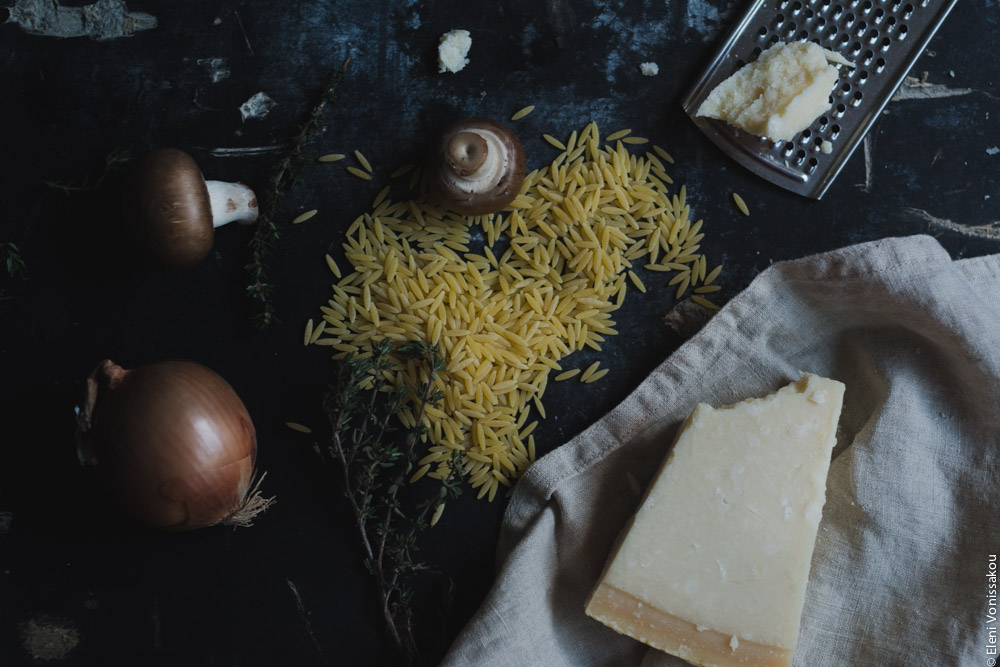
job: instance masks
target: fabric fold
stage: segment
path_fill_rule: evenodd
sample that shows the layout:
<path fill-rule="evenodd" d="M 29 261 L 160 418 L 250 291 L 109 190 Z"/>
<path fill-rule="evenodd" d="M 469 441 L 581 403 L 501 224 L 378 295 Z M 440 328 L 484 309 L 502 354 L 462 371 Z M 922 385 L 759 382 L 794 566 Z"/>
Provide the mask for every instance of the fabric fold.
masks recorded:
<path fill-rule="evenodd" d="M 720 406 L 771 392 L 806 371 L 840 380 L 847 389 L 811 573 L 795 665 L 808 666 L 984 663 L 985 567 L 1000 545 L 996 530 L 1000 465 L 1000 255 L 954 261 L 932 237 L 916 236 L 871 242 L 769 267 L 655 370 L 620 405 L 574 439 L 537 461 L 518 483 L 506 511 L 498 545 L 496 581 L 486 600 L 453 645 L 443 665 L 547 666 L 632 665 L 676 667 L 687 664 L 614 632 L 583 614 L 584 601 L 597 580 L 612 545 L 669 446 L 677 427 L 698 401 Z"/>

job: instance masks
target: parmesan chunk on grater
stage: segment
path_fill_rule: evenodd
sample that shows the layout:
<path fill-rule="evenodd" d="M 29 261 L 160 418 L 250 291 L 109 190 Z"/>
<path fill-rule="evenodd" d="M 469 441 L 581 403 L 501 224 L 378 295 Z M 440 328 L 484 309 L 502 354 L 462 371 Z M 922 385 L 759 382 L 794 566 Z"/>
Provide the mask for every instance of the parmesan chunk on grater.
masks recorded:
<path fill-rule="evenodd" d="M 919 4 L 878 0 L 862 3 L 839 3 L 826 0 L 750 0 L 741 14 L 732 16 L 730 31 L 682 101 L 683 109 L 701 131 L 728 156 L 763 179 L 798 194 L 817 199 L 822 198 L 910 70 L 958 0 L 922 0 Z M 814 42 L 828 54 L 838 54 L 830 64 L 840 72 L 829 89 L 823 80 L 799 101 L 827 99 L 828 107 L 806 127 L 784 140 L 776 138 L 782 127 L 760 132 L 748 131 L 699 113 L 713 91 L 742 67 L 757 60 L 781 42 Z"/>
<path fill-rule="evenodd" d="M 725 121 L 747 132 L 776 141 L 787 141 L 806 128 L 817 118 L 832 107 L 830 94 L 838 79 L 839 72 L 830 62 L 854 66 L 837 53 L 829 51 L 812 42 L 802 41 L 785 44 L 780 42 L 762 53 L 756 61 L 745 66 L 717 86 L 699 107 L 696 116 L 705 116 Z"/>

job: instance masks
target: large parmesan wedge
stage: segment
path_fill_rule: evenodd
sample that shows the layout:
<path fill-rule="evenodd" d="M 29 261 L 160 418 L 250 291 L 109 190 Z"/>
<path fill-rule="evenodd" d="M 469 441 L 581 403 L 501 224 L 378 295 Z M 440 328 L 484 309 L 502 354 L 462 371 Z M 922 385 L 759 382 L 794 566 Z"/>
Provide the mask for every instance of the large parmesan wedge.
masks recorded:
<path fill-rule="evenodd" d="M 825 496 L 826 480 L 843 398 L 844 384 L 809 374 L 769 396 L 718 409 L 700 403 L 681 428 L 674 445 L 640 507 L 625 530 L 585 608 L 587 614 L 616 630 L 696 665 L 788 667 L 796 645 L 812 555 Z"/>
<path fill-rule="evenodd" d="M 829 63 L 854 66 L 837 53 L 827 50 L 812 42 L 800 41 L 786 44 L 778 43 L 763 52 L 756 61 L 745 66 L 714 88 L 699 108 L 696 115 L 719 119 L 750 133 L 776 141 L 787 141 L 806 128 L 819 116 L 830 108 L 830 94 L 838 79 L 838 69 Z"/>

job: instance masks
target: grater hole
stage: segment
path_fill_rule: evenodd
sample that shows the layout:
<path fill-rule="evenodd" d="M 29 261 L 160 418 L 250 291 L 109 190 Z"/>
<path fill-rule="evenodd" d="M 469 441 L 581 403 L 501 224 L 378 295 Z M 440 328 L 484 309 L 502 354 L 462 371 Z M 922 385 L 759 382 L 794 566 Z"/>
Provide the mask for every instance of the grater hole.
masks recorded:
<path fill-rule="evenodd" d="M 793 22 L 789 22 L 785 30 L 789 38 L 793 36 L 797 28 L 796 24 Z"/>
<path fill-rule="evenodd" d="M 881 49 L 882 51 L 886 51 L 890 48 L 892 41 L 887 37 L 882 40 L 881 45 Z"/>
<path fill-rule="evenodd" d="M 838 4 L 833 6 L 832 11 L 833 17 L 836 21 L 842 14 L 844 10 L 842 6 Z"/>
<path fill-rule="evenodd" d="M 862 7 L 865 14 L 870 13 L 873 8 L 873 4 L 871 0 L 867 0 L 863 3 Z"/>
<path fill-rule="evenodd" d="M 838 41 L 842 46 L 846 46 L 850 41 L 850 36 L 846 33 L 841 35 Z"/>
<path fill-rule="evenodd" d="M 803 13 L 803 14 L 807 19 L 811 19 L 814 15 L 814 11 L 810 8 L 807 8 Z"/>
<path fill-rule="evenodd" d="M 801 132 L 801 141 L 804 145 L 808 143 L 811 136 L 811 131 L 807 128 Z"/>
<path fill-rule="evenodd" d="M 857 78 L 858 84 L 861 85 L 865 84 L 867 80 L 869 75 L 867 71 L 862 70 L 858 73 Z"/>
<path fill-rule="evenodd" d="M 839 136 L 841 129 L 839 125 L 834 124 L 831 128 L 830 137 L 831 139 L 835 139 Z"/>
<path fill-rule="evenodd" d="M 826 18 L 825 20 L 822 16 L 816 18 L 816 24 L 817 28 L 821 28 L 825 26 L 826 24 Z"/>
<path fill-rule="evenodd" d="M 856 29 L 855 33 L 859 38 L 864 34 L 868 27 L 867 23 L 864 21 L 860 21 Z"/>
<path fill-rule="evenodd" d="M 836 113 L 835 115 L 839 118 L 843 117 L 846 111 L 846 107 L 843 103 L 839 103 L 836 108 Z"/>
<path fill-rule="evenodd" d="M 891 30 L 895 25 L 897 21 L 896 21 L 895 17 L 890 16 L 886 21 L 887 25 L 889 26 L 889 30 Z"/>
<path fill-rule="evenodd" d="M 775 26 L 777 27 L 781 27 L 785 20 L 785 19 L 784 15 L 779 13 L 775 17 Z"/>
<path fill-rule="evenodd" d="M 852 13 L 848 13 L 844 19 L 845 26 L 849 28 L 852 26 L 855 21 L 856 16 Z"/>
<path fill-rule="evenodd" d="M 797 39 L 800 41 L 806 40 L 809 36 L 809 32 L 804 29 L 799 31 Z"/>
<path fill-rule="evenodd" d="M 908 28 L 906 24 L 899 25 L 898 38 L 900 40 L 905 39 L 908 32 Z"/>
<path fill-rule="evenodd" d="M 835 38 L 838 33 L 838 27 L 832 24 L 827 32 L 827 39 L 831 40 L 831 41 Z"/>
<path fill-rule="evenodd" d="M 851 101 L 852 106 L 857 107 L 862 103 L 863 95 L 862 91 L 856 91 L 854 94 L 852 102 Z"/>
<path fill-rule="evenodd" d="M 753 49 L 752 53 L 755 59 L 762 53 L 762 48 L 758 46 Z"/>
<path fill-rule="evenodd" d="M 870 44 L 876 43 L 880 35 L 879 31 L 876 29 L 872 29 L 868 34 L 868 40 Z"/>
<path fill-rule="evenodd" d="M 778 36 L 779 35 L 773 35 L 768 39 L 769 43 L 773 45 L 778 43 L 780 40 Z"/>
<path fill-rule="evenodd" d="M 876 18 L 876 23 L 880 22 L 884 16 L 885 14 L 884 10 L 881 8 L 879 8 L 875 10 L 874 15 Z"/>
<path fill-rule="evenodd" d="M 816 137 L 813 142 L 814 145 L 816 150 L 821 150 L 824 139 L 821 137 Z"/>
<path fill-rule="evenodd" d="M 914 10 L 913 4 L 907 4 L 903 9 L 903 17 L 907 19 L 911 17 Z"/>
<path fill-rule="evenodd" d="M 823 115 L 819 120 L 819 128 L 821 132 L 824 132 L 829 124 L 829 120 L 827 116 Z M 818 140 L 822 140 L 818 138 Z"/>
<path fill-rule="evenodd" d="M 874 54 L 871 50 L 867 50 L 864 55 L 862 59 L 863 64 L 867 66 L 871 64 L 874 58 Z"/>
<path fill-rule="evenodd" d="M 841 87 L 843 94 L 845 94 L 851 91 L 851 87 L 850 83 L 845 82 Z"/>
<path fill-rule="evenodd" d="M 794 146 L 790 143 L 786 143 L 783 150 L 784 154 L 786 158 L 791 157 L 794 152 Z"/>
<path fill-rule="evenodd" d="M 886 62 L 883 58 L 879 58 L 876 62 L 876 73 L 880 73 L 884 70 Z"/>
<path fill-rule="evenodd" d="M 851 52 L 854 56 L 858 56 L 861 52 L 862 46 L 859 42 L 854 42 L 851 47 Z"/>
<path fill-rule="evenodd" d="M 758 37 L 759 39 L 763 39 L 768 35 L 768 31 L 766 27 L 761 27 L 758 31 Z"/>
<path fill-rule="evenodd" d="M 801 165 L 804 163 L 806 156 L 806 152 L 800 148 L 795 154 L 795 160 L 796 164 Z"/>
<path fill-rule="evenodd" d="M 818 161 L 816 157 L 811 157 L 808 161 L 808 172 L 811 173 L 815 171 L 818 165 Z"/>
<path fill-rule="evenodd" d="M 801 2 L 797 1 L 791 5 L 791 8 L 792 14 L 797 14 L 802 10 L 802 6 Z"/>

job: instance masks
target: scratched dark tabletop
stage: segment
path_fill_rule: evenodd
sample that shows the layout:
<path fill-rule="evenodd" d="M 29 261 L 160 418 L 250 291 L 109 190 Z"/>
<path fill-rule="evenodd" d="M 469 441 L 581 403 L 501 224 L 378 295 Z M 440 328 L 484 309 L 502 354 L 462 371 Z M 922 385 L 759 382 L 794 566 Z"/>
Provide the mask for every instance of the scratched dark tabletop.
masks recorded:
<path fill-rule="evenodd" d="M 322 255 L 340 256 L 345 229 L 368 205 L 397 165 L 422 159 L 431 135 L 464 114 L 506 119 L 528 103 L 537 109 L 516 125 L 534 168 L 552 159 L 541 133 L 563 136 L 595 119 L 605 133 L 627 127 L 671 151 L 675 183 L 685 183 L 695 216 L 705 220 L 704 253 L 723 266 L 721 304 L 772 262 L 889 236 L 931 233 L 956 258 L 1000 252 L 1000 63 L 994 53 L 1000 13 L 995 0 L 960 1 L 823 201 L 808 200 L 770 185 L 736 165 L 698 132 L 679 105 L 744 4 L 719 0 L 639 2 L 516 0 L 492 2 L 310 2 L 130 0 L 127 9 L 141 14 L 135 35 L 115 36 L 113 20 L 91 22 L 92 35 L 72 36 L 86 1 L 66 2 L 60 21 L 41 28 L 29 20 L 39 1 L 0 10 L 0 79 L 4 174 L 0 240 L 20 246 L 27 274 L 13 279 L 0 274 L 0 665 L 395 665 L 334 470 L 316 460 L 312 440 L 284 427 L 287 420 L 321 426 L 320 396 L 334 368 L 324 348 L 302 346 L 303 324 L 328 297 L 330 277 Z M 128 368 L 166 358 L 194 359 L 215 369 L 237 389 L 256 423 L 266 491 L 279 501 L 251 527 L 161 535 L 122 518 L 97 485 L 92 471 L 77 466 L 72 435 L 82 379 L 107 356 Z M 189 272 L 166 271 L 137 261 L 105 224 L 114 207 L 113 173 L 96 187 L 108 155 L 139 155 L 156 146 L 175 146 L 191 152 L 210 179 L 239 180 L 263 191 L 275 162 L 346 56 L 352 59 L 308 154 L 361 151 L 374 163 L 376 178 L 366 183 L 346 173 L 342 165 L 307 164 L 279 210 L 282 238 L 269 260 L 280 324 L 263 333 L 252 327 L 245 295 L 248 229 L 223 227 L 207 260 Z M 491 586 L 503 502 L 485 503 L 466 493 L 422 544 L 421 558 L 436 570 L 417 600 L 426 662 L 435 663 Z M 535 432 L 541 454 L 561 445 L 614 406 L 683 341 L 661 318 L 674 306 L 673 292 L 650 274 L 648 295 L 633 293 L 616 317 L 623 334 L 609 340 L 600 359 L 612 374 L 581 391 L 557 384 L 546 393 L 547 418 Z M 437 73 L 438 37 L 456 27 L 472 32 L 471 64 L 457 74 Z M 243 119 L 239 107 L 259 92 L 274 102 L 267 112 Z M 92 9 L 107 19 L 124 4 L 105 0 Z M 286 221 L 314 207 L 319 215 L 294 228 Z M 740 192 L 753 214 L 742 217 L 729 196 Z M 658 76 L 642 76 L 639 64 L 657 62 Z M 47 183 L 88 187 L 69 194 Z"/>

